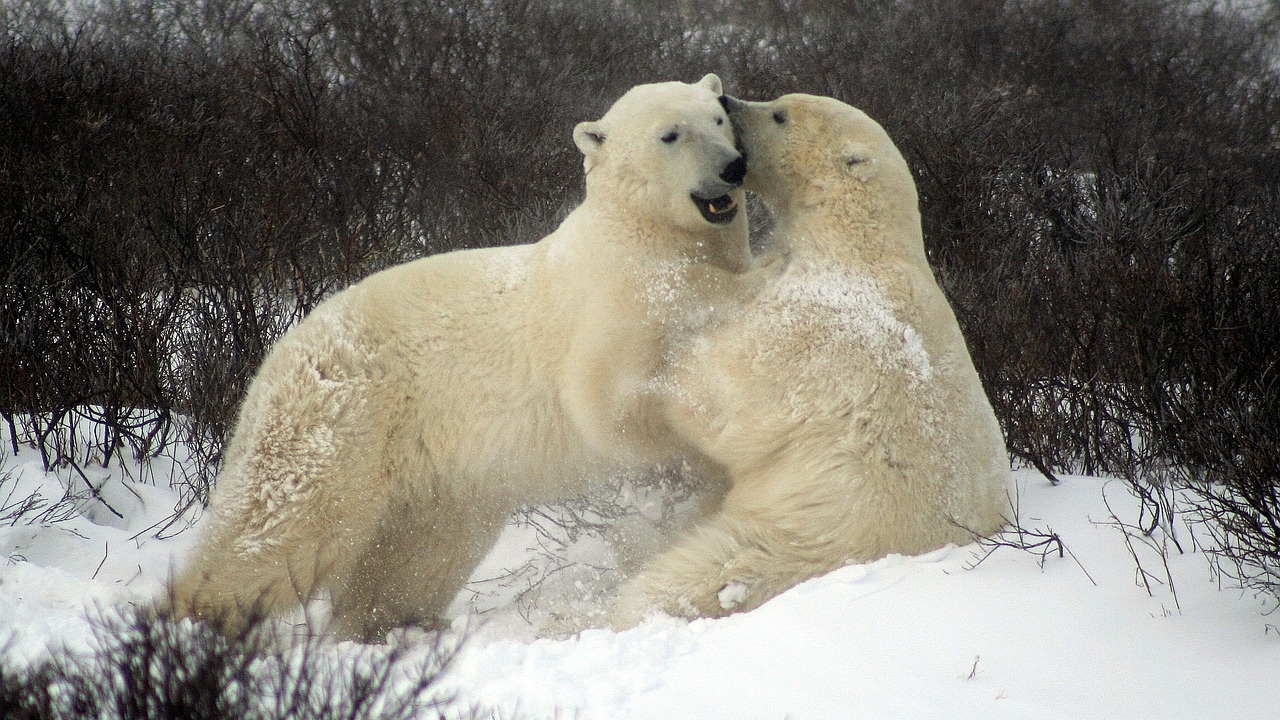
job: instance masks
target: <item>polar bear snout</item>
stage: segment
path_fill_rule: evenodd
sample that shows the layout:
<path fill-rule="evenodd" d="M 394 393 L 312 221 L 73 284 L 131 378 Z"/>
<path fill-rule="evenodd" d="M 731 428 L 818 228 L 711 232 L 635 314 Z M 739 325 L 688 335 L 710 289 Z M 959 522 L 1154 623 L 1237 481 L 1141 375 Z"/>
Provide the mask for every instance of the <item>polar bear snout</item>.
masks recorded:
<path fill-rule="evenodd" d="M 735 186 L 741 185 L 746 174 L 747 167 L 745 158 L 740 153 L 737 157 L 724 167 L 719 177 L 725 182 Z"/>
<path fill-rule="evenodd" d="M 747 172 L 747 162 L 744 154 L 736 149 L 724 147 L 715 150 L 718 157 L 712 158 L 708 164 L 714 167 L 716 162 L 722 163 L 718 172 L 715 177 L 704 177 L 697 185 L 692 194 L 696 197 L 703 199 L 717 198 L 730 192 L 741 186 Z"/>

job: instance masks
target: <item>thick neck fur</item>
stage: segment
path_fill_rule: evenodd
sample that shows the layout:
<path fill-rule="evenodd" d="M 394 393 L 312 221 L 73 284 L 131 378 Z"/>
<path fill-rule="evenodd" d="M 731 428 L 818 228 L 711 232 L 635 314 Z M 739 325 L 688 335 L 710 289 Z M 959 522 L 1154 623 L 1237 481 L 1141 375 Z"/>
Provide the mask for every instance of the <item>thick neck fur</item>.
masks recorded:
<path fill-rule="evenodd" d="M 913 190 L 902 200 L 886 200 L 896 195 L 881 189 L 861 186 L 830 188 L 811 185 L 802 192 L 779 200 L 775 208 L 779 237 L 789 238 L 792 262 L 833 263 L 861 266 L 908 263 L 927 269 L 928 265 L 924 250 L 919 213 Z"/>
<path fill-rule="evenodd" d="M 686 262 L 708 266 L 733 273 L 741 273 L 751 268 L 753 264 L 746 227 L 745 216 L 741 216 L 726 226 L 672 227 L 670 219 L 654 213 L 648 208 L 631 207 L 627 204 L 608 201 L 593 202 L 589 183 L 587 201 L 572 214 L 570 222 L 578 222 L 591 229 L 591 234 L 600 238 L 601 243 L 623 244 L 622 248 L 606 248 L 609 252 L 635 253 L 644 258 Z"/>

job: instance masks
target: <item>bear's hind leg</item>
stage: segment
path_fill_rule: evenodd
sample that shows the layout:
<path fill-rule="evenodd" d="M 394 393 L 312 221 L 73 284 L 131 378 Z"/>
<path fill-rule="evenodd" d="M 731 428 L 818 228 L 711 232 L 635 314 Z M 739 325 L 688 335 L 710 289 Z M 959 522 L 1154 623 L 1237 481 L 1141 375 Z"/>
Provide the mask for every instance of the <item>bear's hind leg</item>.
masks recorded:
<path fill-rule="evenodd" d="M 373 532 L 377 510 L 366 516 L 347 517 L 338 523 L 322 519 L 333 514 L 319 511 L 308 513 L 299 508 L 296 519 L 274 528 L 269 544 L 245 547 L 243 528 L 214 526 L 202 541 L 186 565 L 173 579 L 161 603 L 177 616 L 191 616 L 210 622 L 229 634 L 237 633 L 257 619 L 292 610 L 314 598 L 321 589 L 332 584 L 332 576 L 344 574 L 365 551 Z"/>
<path fill-rule="evenodd" d="M 235 550 L 235 539 L 219 534 L 206 539 L 187 564 L 172 580 L 162 601 L 167 610 L 179 617 L 193 617 L 209 622 L 229 634 L 239 633 L 262 618 L 297 607 L 314 593 L 320 574 L 318 556 L 309 557 L 273 552 L 249 554 Z"/>
<path fill-rule="evenodd" d="M 275 462 L 258 462 L 249 472 L 243 462 L 231 465 L 220 482 L 227 483 L 197 548 L 170 585 L 168 601 L 176 615 L 202 618 L 222 627 L 226 632 L 236 632 L 253 619 L 296 609 L 332 583 L 333 576 L 345 574 L 365 552 L 387 509 L 389 490 L 384 484 L 369 481 L 368 460 L 357 455 L 346 462 L 315 465 L 309 477 L 316 491 L 281 495 L 280 502 L 261 503 L 259 489 L 292 457 L 278 454 L 259 456 Z"/>

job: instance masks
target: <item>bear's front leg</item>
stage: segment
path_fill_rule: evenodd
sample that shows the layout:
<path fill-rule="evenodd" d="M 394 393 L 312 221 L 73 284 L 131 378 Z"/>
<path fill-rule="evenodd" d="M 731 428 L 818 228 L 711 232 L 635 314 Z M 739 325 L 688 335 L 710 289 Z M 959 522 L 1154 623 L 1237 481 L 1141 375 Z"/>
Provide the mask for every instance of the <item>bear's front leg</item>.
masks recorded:
<path fill-rule="evenodd" d="M 466 500 L 438 498 L 423 499 L 397 498 L 373 539 L 345 573 L 334 579 L 333 604 L 334 630 L 338 636 L 370 643 L 383 641 L 390 630 L 411 625 L 434 631 L 449 624 L 443 613 L 488 551 L 493 547 L 513 508 L 504 502 L 474 496 Z"/>
<path fill-rule="evenodd" d="M 723 510 L 712 515 L 693 528 L 675 545 L 654 558 L 641 570 L 622 585 L 615 603 L 607 618 L 608 624 L 616 629 L 631 627 L 656 613 L 685 618 L 718 617 L 755 608 L 799 582 L 831 569 L 828 563 L 813 559 L 815 555 L 767 521 L 734 515 Z"/>

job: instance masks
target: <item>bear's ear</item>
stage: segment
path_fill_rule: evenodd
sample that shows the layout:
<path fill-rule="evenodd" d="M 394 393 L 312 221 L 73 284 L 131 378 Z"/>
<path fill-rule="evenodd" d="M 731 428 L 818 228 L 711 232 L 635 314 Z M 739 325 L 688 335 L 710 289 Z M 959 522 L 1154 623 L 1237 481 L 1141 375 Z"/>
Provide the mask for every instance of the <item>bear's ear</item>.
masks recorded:
<path fill-rule="evenodd" d="M 716 95 L 719 96 L 723 94 L 723 87 L 720 79 L 715 73 L 708 73 L 700 80 L 695 84 L 708 89 Z"/>
<path fill-rule="evenodd" d="M 606 136 L 599 122 L 581 122 L 575 127 L 573 135 L 575 144 L 585 156 L 591 157 L 605 142 Z"/>
<path fill-rule="evenodd" d="M 839 155 L 840 159 L 849 170 L 861 180 L 868 180 L 876 174 L 878 162 L 870 145 L 860 142 L 848 142 L 842 146 Z"/>

